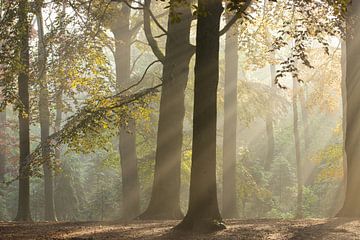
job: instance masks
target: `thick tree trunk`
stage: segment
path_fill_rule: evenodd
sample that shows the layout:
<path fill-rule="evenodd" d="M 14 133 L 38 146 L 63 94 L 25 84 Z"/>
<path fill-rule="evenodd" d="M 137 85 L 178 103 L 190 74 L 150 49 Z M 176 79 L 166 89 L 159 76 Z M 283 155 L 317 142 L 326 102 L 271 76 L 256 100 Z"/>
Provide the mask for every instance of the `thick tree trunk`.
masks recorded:
<path fill-rule="evenodd" d="M 359 146 L 360 142 L 359 135 L 360 134 L 359 113 L 360 99 L 359 95 L 360 89 L 359 81 L 360 77 L 360 61 L 359 63 L 360 55 L 360 24 L 358 20 L 360 13 L 360 1 L 352 1 L 348 7 L 347 37 L 346 42 L 346 82 L 345 86 L 346 108 L 346 116 L 345 147 L 347 166 L 347 178 L 345 199 L 344 204 L 338 215 L 344 217 L 360 217 L 360 194 L 359 190 L 360 182 L 360 176 L 359 172 L 360 166 L 360 150 Z"/>
<path fill-rule="evenodd" d="M 122 180 L 122 194 L 123 198 L 122 217 L 125 219 L 131 219 L 137 216 L 140 210 L 140 191 L 137 165 L 136 140 L 135 119 L 131 118 L 127 121 L 127 126 L 120 127 L 119 134 L 119 150 L 121 162 Z M 130 8 L 124 4 L 122 4 L 121 12 L 115 21 L 112 29 L 115 39 L 115 56 L 117 87 L 119 91 L 125 86 L 129 85 L 130 79 L 131 46 L 130 17 Z"/>
<path fill-rule="evenodd" d="M 18 221 L 31 221 L 30 206 L 30 194 L 29 171 L 29 166 L 27 158 L 30 153 L 29 119 L 29 35 L 28 10 L 29 6 L 27 0 L 21 0 L 19 3 L 19 8 L 18 12 L 19 16 L 19 29 L 18 29 L 20 37 L 20 49 L 21 69 L 18 78 L 18 86 L 19 98 L 23 105 L 23 112 L 19 112 L 19 146 L 20 150 L 19 173 L 19 186 L 18 207 L 18 211 L 15 220 Z"/>
<path fill-rule="evenodd" d="M 265 120 L 266 124 L 267 142 L 267 153 L 265 161 L 264 168 L 267 171 L 269 171 L 274 158 L 275 145 L 274 132 L 274 127 L 273 110 L 272 97 L 270 94 L 269 105 L 269 109 L 267 109 L 266 119 Z M 274 90 L 276 71 L 275 65 L 271 64 L 270 67 L 271 84 L 270 82 L 271 89 L 271 94 L 273 94 Z"/>
<path fill-rule="evenodd" d="M 1 112 L 0 113 L 0 182 L 2 182 L 5 180 L 6 168 L 6 159 L 7 161 L 6 154 L 6 109 L 5 109 Z"/>
<path fill-rule="evenodd" d="M 346 193 L 347 177 L 347 158 L 345 149 L 346 129 L 346 117 L 347 109 L 346 88 L 346 67 L 347 63 L 346 58 L 346 42 L 342 40 L 341 47 L 341 61 L 342 77 L 341 84 L 342 104 L 342 115 L 343 119 L 342 120 L 343 140 L 343 185 L 342 183 L 341 188 L 339 191 L 342 193 L 337 196 L 343 200 Z"/>
<path fill-rule="evenodd" d="M 238 69 L 238 32 L 236 24 L 226 33 L 225 46 L 225 73 L 224 96 L 224 126 L 223 149 L 223 183 L 222 206 L 222 216 L 225 218 L 235 218 L 239 217 L 237 206 L 236 181 L 236 146 L 237 112 L 237 91 Z M 230 16 L 227 16 L 228 21 Z"/>
<path fill-rule="evenodd" d="M 161 94 L 156 153 L 154 181 L 151 198 L 148 208 L 140 217 L 142 219 L 181 219 L 183 215 L 180 208 L 180 185 L 182 146 L 183 138 L 183 123 L 185 112 L 185 108 L 184 104 L 185 98 L 185 89 L 188 81 L 189 65 L 190 60 L 193 54 L 189 39 L 192 18 L 190 4 L 180 4 L 176 1 L 171 1 L 172 8 L 170 10 L 180 14 L 181 20 L 177 22 L 171 19 L 172 12 L 169 15 L 166 48 L 166 56 L 164 60 L 163 75 L 163 84 Z"/>
<path fill-rule="evenodd" d="M 221 14 L 223 10 L 221 0 L 199 0 L 198 5 L 198 17 L 196 41 L 195 83 L 194 96 L 193 135 L 192 160 L 190 183 L 190 188 L 189 209 L 184 219 L 177 227 L 177 229 L 195 231 L 208 231 L 222 229 L 226 227 L 220 223 L 222 221 L 218 206 L 216 178 L 216 152 L 217 90 L 219 75 L 219 30 Z"/>
<path fill-rule="evenodd" d="M 41 143 L 45 146 L 50 133 L 50 114 L 49 107 L 48 92 L 46 72 L 46 51 L 44 39 L 43 20 L 41 9 L 40 5 L 38 10 L 37 8 L 36 16 L 38 29 L 38 36 L 39 40 L 38 44 L 39 74 L 40 85 L 39 108 L 39 113 L 41 133 Z M 45 213 L 45 221 L 56 221 L 54 202 L 54 198 L 53 173 L 51 166 L 51 160 L 49 148 L 45 147 L 42 150 L 42 157 L 44 161 L 43 167 L 44 173 L 44 181 Z"/>
<path fill-rule="evenodd" d="M 293 100 L 292 98 L 293 104 L 293 130 L 294 134 L 295 154 L 296 158 L 297 180 L 297 202 L 296 217 L 298 218 L 302 218 L 303 214 L 303 181 L 302 174 L 303 176 L 302 169 L 300 143 L 299 133 L 298 118 L 298 108 L 297 104 L 298 98 L 298 82 L 296 78 L 293 78 Z"/>

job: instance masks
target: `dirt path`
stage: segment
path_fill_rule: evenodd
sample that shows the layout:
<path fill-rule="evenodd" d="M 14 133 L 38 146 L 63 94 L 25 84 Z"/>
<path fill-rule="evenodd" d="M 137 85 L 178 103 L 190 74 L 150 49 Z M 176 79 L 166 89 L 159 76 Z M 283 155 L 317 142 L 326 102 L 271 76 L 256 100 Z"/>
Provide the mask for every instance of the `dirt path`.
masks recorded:
<path fill-rule="evenodd" d="M 307 240 L 317 240 L 321 239 L 332 240 L 360 240 L 360 219 L 308 219 L 304 220 L 234 220 L 226 221 L 227 229 L 219 232 L 208 234 L 190 234 L 170 231 L 177 221 L 135 221 L 130 223 L 120 222 L 110 222 L 42 223 L 26 223 L 0 222 L 0 240 L 10 240 L 14 239 L 19 240 L 31 239 L 58 240 L 62 239 L 83 240 L 96 240 L 100 239 L 113 240 L 153 239 L 158 240 L 170 239 L 189 240 L 196 239 L 229 240 L 249 240 L 266 239 L 270 240 L 281 239 L 298 240 L 302 239 Z"/>

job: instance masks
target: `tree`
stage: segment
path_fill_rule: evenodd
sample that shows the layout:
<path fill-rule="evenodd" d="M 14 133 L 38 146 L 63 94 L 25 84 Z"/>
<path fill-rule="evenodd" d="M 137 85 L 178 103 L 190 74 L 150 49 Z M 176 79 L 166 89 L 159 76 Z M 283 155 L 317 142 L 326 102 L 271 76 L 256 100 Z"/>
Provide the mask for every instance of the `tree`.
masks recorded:
<path fill-rule="evenodd" d="M 130 117 L 127 121 L 126 126 L 121 126 L 119 129 L 119 150 L 121 162 L 123 199 L 123 218 L 130 219 L 138 215 L 140 210 L 140 191 L 137 165 L 136 142 L 136 138 L 135 119 Z M 116 68 L 116 81 L 118 93 L 125 86 L 129 85 L 130 79 L 131 45 L 130 13 L 130 8 L 123 3 L 121 9 L 118 13 L 115 20 L 112 24 L 111 29 L 115 38 L 115 51 L 114 55 Z"/>
<path fill-rule="evenodd" d="M 267 110 L 265 118 L 266 127 L 267 139 L 267 153 L 265 161 L 264 168 L 267 171 L 269 171 L 274 158 L 275 144 L 274 133 L 274 129 L 273 108 L 273 98 L 272 100 L 275 85 L 276 69 L 275 65 L 271 63 L 270 68 L 270 78 L 271 76 L 270 90 L 271 92 L 269 96 L 269 100 L 268 105 L 269 103 L 269 107 Z"/>
<path fill-rule="evenodd" d="M 346 114 L 345 118 L 346 122 L 345 141 L 345 148 L 347 167 L 346 182 L 346 189 L 345 198 L 343 206 L 337 216 L 346 217 L 360 217 L 360 209 L 358 204 L 360 201 L 360 195 L 358 189 L 360 182 L 360 176 L 358 172 L 360 168 L 360 164 L 359 160 L 360 156 L 360 150 L 358 146 L 359 142 L 359 128 L 360 126 L 358 122 L 359 115 L 359 111 L 358 107 L 360 103 L 360 99 L 357 92 L 360 91 L 358 82 L 359 80 L 359 64 L 360 48 L 359 44 L 360 32 L 360 25 L 358 19 L 360 15 L 360 1 L 352 1 L 348 6 L 347 16 L 346 39 L 346 74 L 345 87 L 346 109 Z"/>
<path fill-rule="evenodd" d="M 47 58 L 46 53 L 46 49 L 44 36 L 44 32 L 42 10 L 43 2 L 37 2 L 36 11 L 36 16 L 38 31 L 38 53 L 39 77 L 38 77 L 40 86 L 39 107 L 39 114 L 41 133 L 41 142 L 45 145 L 49 136 L 50 132 L 50 118 L 48 88 L 46 72 Z M 50 149 L 43 146 L 42 151 L 42 157 L 44 162 L 43 166 L 44 174 L 44 181 L 45 211 L 45 221 L 56 221 L 54 202 L 54 189 L 53 174 L 51 164 Z"/>
<path fill-rule="evenodd" d="M 197 230 L 204 231 L 223 229 L 225 226 L 220 223 L 222 221 L 218 206 L 216 180 L 216 139 L 217 105 L 217 90 L 219 75 L 219 36 L 220 19 L 223 9 L 221 0 L 199 0 L 198 4 L 196 44 L 195 77 L 194 100 L 192 162 L 191 168 L 189 206 L 188 211 L 185 217 L 176 229 L 195 231 Z"/>
<path fill-rule="evenodd" d="M 154 179 L 150 203 L 146 211 L 139 217 L 143 219 L 179 219 L 183 217 L 180 207 L 180 184 L 181 164 L 183 137 L 183 123 L 185 112 L 185 89 L 188 81 L 189 65 L 190 60 L 194 52 L 193 48 L 190 44 L 190 32 L 192 17 L 190 3 L 186 1 L 181 1 L 171 0 L 169 14 L 165 55 L 160 54 L 160 59 L 163 63 L 162 86 L 160 105 L 160 111 L 158 127 Z M 147 16 L 150 5 L 150 0 L 145 0 L 145 8 L 144 17 Z M 148 28 L 149 20 L 144 21 L 148 39 L 150 38 Z M 159 48 L 154 52 L 161 52 Z M 157 47 L 153 44 L 152 48 Z M 173 18 L 178 17 L 178 19 Z"/>
<path fill-rule="evenodd" d="M 6 136 L 5 138 L 6 130 L 6 107 L 4 107 L 4 108 L 0 110 L 0 182 L 4 181 L 5 176 L 6 158 Z M 3 10 L 1 5 L 0 10 L 0 19 L 3 20 L 2 17 L 2 12 Z M 2 71 L 2 66 L 0 63 L 0 74 Z M 1 43 L 0 45 L 1 47 Z"/>
<path fill-rule="evenodd" d="M 224 96 L 224 126 L 223 149 L 223 181 L 222 216 L 226 218 L 238 218 L 236 188 L 236 155 L 237 150 L 236 145 L 237 119 L 237 91 L 238 69 L 238 50 L 239 46 L 238 41 L 238 33 L 237 26 L 235 26 L 226 33 L 225 44 L 225 73 Z M 227 23 L 231 19 L 229 15 L 227 17 Z"/>
<path fill-rule="evenodd" d="M 19 113 L 19 146 L 20 150 L 19 173 L 19 188 L 18 211 L 15 220 L 18 221 L 31 221 L 30 206 L 30 194 L 29 171 L 28 157 L 30 153 L 29 121 L 29 45 L 29 27 L 28 16 L 29 4 L 27 0 L 21 0 L 19 3 L 18 12 L 19 24 L 18 22 L 19 30 L 18 28 L 20 55 L 20 69 L 18 77 L 18 93 L 23 109 Z"/>
<path fill-rule="evenodd" d="M 5 178 L 6 170 L 6 136 L 5 138 L 6 130 L 6 109 L 5 109 L 0 112 L 0 182 L 3 182 Z"/>
<path fill-rule="evenodd" d="M 298 113 L 298 107 L 297 103 L 298 99 L 298 80 L 294 76 L 293 81 L 293 94 L 292 98 L 293 110 L 293 128 L 294 138 L 296 167 L 297 173 L 297 202 L 296 217 L 301 218 L 303 214 L 303 209 L 302 211 L 303 205 L 303 191 L 302 168 L 301 153 L 300 146 L 299 127 L 298 120 L 299 122 Z"/>

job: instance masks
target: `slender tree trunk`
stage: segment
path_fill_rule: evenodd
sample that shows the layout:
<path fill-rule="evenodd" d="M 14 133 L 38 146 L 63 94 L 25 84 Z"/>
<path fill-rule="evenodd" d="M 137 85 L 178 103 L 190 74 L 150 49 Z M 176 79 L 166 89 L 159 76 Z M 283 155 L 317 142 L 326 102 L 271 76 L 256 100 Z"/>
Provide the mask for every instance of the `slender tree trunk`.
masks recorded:
<path fill-rule="evenodd" d="M 237 112 L 237 91 L 238 69 L 238 50 L 239 46 L 238 41 L 238 33 L 237 26 L 233 26 L 226 34 L 225 45 L 225 73 L 224 96 L 224 126 L 223 149 L 223 183 L 222 206 L 222 216 L 225 218 L 238 218 L 239 216 L 237 206 L 236 181 L 236 146 Z M 227 16 L 228 21 L 230 16 Z"/>
<path fill-rule="evenodd" d="M 130 219 L 135 217 L 139 214 L 140 208 L 140 189 L 139 184 L 137 163 L 136 144 L 136 138 L 135 119 L 130 118 L 125 127 L 120 127 L 119 134 L 119 150 L 121 162 L 122 180 L 123 209 L 122 216 L 125 219 Z M 121 12 L 117 18 L 112 29 L 115 39 L 115 56 L 117 87 L 119 91 L 124 87 L 129 84 L 130 80 L 131 45 L 130 18 L 130 8 L 124 4 L 122 4 Z"/>
<path fill-rule="evenodd" d="M 6 109 L 5 109 L 1 112 L 0 113 L 0 182 L 2 182 L 5 180 L 6 168 L 6 159 L 7 161 L 6 154 Z"/>
<path fill-rule="evenodd" d="M 4 109 L 0 110 L 0 184 L 5 180 L 6 168 L 6 135 L 6 106 Z M 2 14 L 3 8 L 4 7 L 0 6 L 0 19 L 2 19 Z M 0 192 L 0 196 L 2 194 L 1 190 Z"/>
<path fill-rule="evenodd" d="M 63 109 L 62 100 L 62 95 L 63 95 L 61 86 L 56 90 L 55 103 L 56 112 L 55 119 L 54 128 L 54 132 L 56 132 L 60 131 L 61 127 L 62 115 L 62 107 Z M 55 151 L 55 158 L 57 161 L 60 160 L 61 156 L 61 152 L 60 148 L 56 148 Z"/>
<path fill-rule="evenodd" d="M 60 82 L 62 83 L 57 84 L 55 88 L 55 107 L 56 111 L 54 127 L 54 132 L 56 132 L 60 131 L 61 127 L 62 116 L 63 110 L 63 105 L 62 101 L 63 95 L 64 83 Z M 62 34 L 65 34 L 64 18 L 66 13 L 66 0 L 62 0 L 62 13 L 61 17 L 60 26 L 62 30 Z M 61 156 L 61 151 L 59 147 L 55 149 L 55 158 L 58 162 L 59 161 Z M 62 60 L 61 58 L 60 61 Z"/>
<path fill-rule="evenodd" d="M 193 135 L 192 160 L 190 183 L 190 188 L 189 209 L 184 219 L 177 227 L 177 229 L 195 231 L 206 231 L 223 229 L 225 226 L 220 223 L 222 221 L 218 206 L 216 179 L 216 152 L 217 90 L 219 75 L 219 33 L 220 19 L 223 9 L 221 0 L 199 0 L 198 5 L 198 17 L 196 41 L 195 83 L 194 96 Z"/>
<path fill-rule="evenodd" d="M 302 165 L 301 161 L 300 142 L 299 134 L 298 117 L 298 108 L 297 104 L 298 98 L 298 82 L 296 78 L 293 78 L 293 100 L 292 98 L 293 104 L 293 130 L 294 134 L 295 152 L 296 159 L 297 179 L 297 202 L 296 217 L 298 218 L 302 218 L 303 214 L 303 192 Z"/>
<path fill-rule="evenodd" d="M 266 119 L 265 120 L 266 124 L 267 142 L 267 153 L 265 161 L 264 168 L 267 171 L 269 171 L 274 158 L 275 145 L 274 134 L 274 129 L 273 108 L 272 97 L 270 94 L 269 105 L 269 109 L 267 109 Z M 271 89 L 271 94 L 273 94 L 274 90 L 276 71 L 275 65 L 271 64 L 270 67 L 271 84 L 270 82 Z"/>
<path fill-rule="evenodd" d="M 29 170 L 29 166 L 27 158 L 30 153 L 29 121 L 29 36 L 28 9 L 28 0 L 21 0 L 19 3 L 18 15 L 19 13 L 19 30 L 20 49 L 21 69 L 18 78 L 18 86 L 19 98 L 23 105 L 23 111 L 19 113 L 19 143 L 20 153 L 19 176 L 19 186 L 18 211 L 15 220 L 18 221 L 31 221 L 30 206 L 30 193 Z"/>
<path fill-rule="evenodd" d="M 192 18 L 190 4 L 183 3 L 179 4 L 176 0 L 170 0 L 171 5 L 168 23 L 166 49 L 166 56 L 164 61 L 163 74 L 163 83 L 160 104 L 160 111 L 158 129 L 154 180 L 151 198 L 148 209 L 139 217 L 143 219 L 181 219 L 183 215 L 180 208 L 180 186 L 181 164 L 183 133 L 183 122 L 185 114 L 185 108 L 184 104 L 185 98 L 185 89 L 188 81 L 189 63 L 193 54 L 189 38 Z M 179 13 L 181 19 L 178 23 L 170 18 L 174 12 Z"/>
<path fill-rule="evenodd" d="M 40 85 L 39 108 L 40 121 L 41 133 L 41 143 L 45 146 L 50 132 L 50 116 L 48 94 L 48 90 L 46 72 L 46 51 L 44 39 L 43 20 L 41 9 L 41 5 L 39 5 L 36 14 L 38 30 L 38 36 L 39 40 L 38 47 L 39 75 Z M 46 146 L 42 149 L 42 157 L 44 161 L 43 167 L 44 173 L 44 178 L 45 214 L 45 221 L 56 221 L 54 202 L 54 193 L 53 172 L 51 168 L 51 159 L 49 150 Z"/>
<path fill-rule="evenodd" d="M 346 116 L 344 120 L 346 121 L 345 142 L 346 161 L 347 161 L 346 187 L 345 200 L 342 208 L 338 214 L 338 216 L 345 217 L 360 217 L 360 194 L 359 190 L 360 182 L 360 176 L 359 172 L 360 166 L 360 150 L 359 145 L 360 141 L 359 136 L 360 132 L 359 115 L 360 98 L 359 96 L 360 88 L 359 82 L 360 76 L 360 62 L 358 61 L 360 58 L 360 24 L 358 20 L 360 13 L 360 1 L 353 1 L 348 5 L 346 51 L 346 75 L 345 92 Z"/>
<path fill-rule="evenodd" d="M 306 103 L 306 90 L 307 86 L 305 85 L 300 89 L 299 93 L 300 105 L 301 109 L 302 123 L 303 136 L 304 144 L 302 162 L 303 160 L 302 166 L 302 170 L 303 174 L 304 184 L 309 184 L 311 180 L 311 177 L 310 177 L 313 172 L 315 168 L 314 164 L 309 158 L 310 143 L 309 124 L 308 113 Z"/>

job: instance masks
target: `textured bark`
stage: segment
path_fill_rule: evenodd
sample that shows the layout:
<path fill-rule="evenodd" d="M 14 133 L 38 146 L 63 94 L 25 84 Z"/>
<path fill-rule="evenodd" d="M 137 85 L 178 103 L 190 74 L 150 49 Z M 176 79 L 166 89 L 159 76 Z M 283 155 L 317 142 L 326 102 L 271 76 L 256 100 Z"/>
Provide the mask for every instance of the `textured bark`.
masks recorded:
<path fill-rule="evenodd" d="M 296 78 L 294 78 L 293 81 L 293 100 L 292 98 L 293 106 L 293 128 L 294 138 L 296 162 L 297 178 L 297 202 L 296 217 L 300 219 L 303 215 L 303 183 L 301 155 L 300 148 L 299 128 L 298 121 L 298 108 L 297 104 L 298 98 L 298 82 Z"/>
<path fill-rule="evenodd" d="M 195 77 L 194 100 L 193 131 L 192 161 L 190 183 L 190 194 L 188 211 L 184 219 L 177 227 L 177 229 L 195 231 L 207 231 L 223 229 L 225 226 L 220 223 L 222 219 L 218 207 L 216 177 L 216 133 L 217 111 L 217 90 L 219 75 L 219 30 L 221 14 L 223 10 L 221 0 L 199 0 L 198 5 L 198 17 L 196 43 Z"/>
<path fill-rule="evenodd" d="M 2 109 L 4 110 L 0 110 L 0 182 L 2 182 L 5 180 L 6 168 L 6 135 L 6 108 Z M 2 6 L 0 6 L 0 18 L 2 18 L 2 10 L 3 12 Z M 2 193 L 0 190 L 0 198 L 2 194 Z"/>
<path fill-rule="evenodd" d="M 39 113 L 41 133 L 41 143 L 45 145 L 50 133 L 50 116 L 48 94 L 48 90 L 46 72 L 46 51 L 44 39 L 43 20 L 41 9 L 41 4 L 36 12 L 36 16 L 38 29 L 38 36 L 39 40 L 38 45 L 39 77 L 40 85 L 39 108 Z M 51 168 L 51 163 L 50 150 L 46 147 L 42 149 L 42 157 L 44 161 L 43 167 L 44 175 L 44 192 L 45 202 L 44 209 L 45 217 L 44 215 L 46 221 L 56 221 L 54 201 L 54 189 L 53 172 Z"/>
<path fill-rule="evenodd" d="M 163 83 L 161 95 L 160 106 L 155 164 L 155 169 L 153 186 L 151 198 L 148 208 L 140 217 L 142 219 L 181 219 L 183 215 L 180 208 L 180 185 L 182 146 L 183 138 L 183 123 L 185 112 L 185 108 L 184 104 L 185 98 L 185 89 L 188 81 L 189 63 L 193 53 L 189 40 L 191 23 L 192 18 L 190 5 L 186 4 L 179 5 L 176 1 L 170 1 L 171 6 L 170 11 L 175 11 L 180 14 L 181 20 L 177 22 L 172 21 L 170 16 L 168 22 L 168 36 L 166 44 L 166 56 L 163 63 Z"/>
<path fill-rule="evenodd" d="M 224 126 L 223 149 L 223 182 L 222 205 L 222 216 L 225 218 L 235 218 L 239 217 L 237 207 L 236 184 L 236 149 L 237 115 L 237 91 L 238 69 L 238 50 L 239 46 L 237 36 L 238 38 L 238 32 L 236 24 L 226 33 L 225 46 L 225 73 L 224 96 Z M 227 16 L 227 20 L 228 22 L 231 16 Z"/>
<path fill-rule="evenodd" d="M 274 132 L 274 127 L 273 110 L 272 97 L 270 94 L 269 105 L 269 109 L 267 109 L 266 119 L 265 120 L 266 124 L 267 142 L 267 153 L 264 165 L 264 170 L 269 171 L 273 162 L 274 158 L 275 145 Z M 276 72 L 275 65 L 271 64 L 270 67 L 271 84 L 270 82 L 271 89 L 271 95 L 274 92 Z"/>
<path fill-rule="evenodd" d="M 127 127 L 120 127 L 119 132 L 119 150 L 121 162 L 122 180 L 122 194 L 123 198 L 122 216 L 125 219 L 131 219 L 137 216 L 140 210 L 140 193 L 137 164 L 136 143 L 135 119 L 130 118 L 127 123 Z M 130 47 L 131 40 L 130 23 L 130 8 L 123 3 L 120 13 L 116 18 L 111 29 L 115 38 L 115 56 L 116 72 L 117 88 L 120 92 L 122 88 L 129 85 L 130 79 L 131 45 Z"/>
<path fill-rule="evenodd" d="M 360 100 L 359 94 L 360 90 L 360 86 L 359 82 L 360 76 L 360 61 L 360 48 L 359 44 L 360 34 L 360 24 L 358 20 L 360 13 L 360 1 L 352 1 L 348 7 L 346 50 L 346 81 L 345 85 L 346 111 L 346 115 L 345 148 L 347 165 L 345 201 L 342 208 L 338 214 L 338 216 L 345 217 L 360 217 L 360 193 L 359 189 L 360 183 L 360 177 L 359 173 L 360 167 L 360 150 L 359 146 L 360 142 L 359 136 L 360 130 L 359 118 L 360 116 L 359 112 Z"/>
<path fill-rule="evenodd" d="M 29 119 L 29 48 L 29 24 L 27 19 L 29 6 L 27 0 L 21 0 L 19 3 L 19 8 L 18 12 L 19 16 L 19 22 L 20 48 L 21 70 L 19 71 L 18 82 L 18 88 L 19 98 L 23 105 L 23 113 L 19 112 L 19 146 L 20 150 L 19 173 L 19 186 L 18 207 L 18 211 L 15 220 L 18 221 L 31 221 L 30 206 L 30 194 L 29 171 L 29 166 L 27 160 L 27 158 L 30 153 Z"/>
<path fill-rule="evenodd" d="M 3 182 L 5 177 L 6 171 L 6 159 L 7 161 L 6 154 L 6 109 L 5 109 L 1 112 L 0 113 L 0 182 Z"/>

